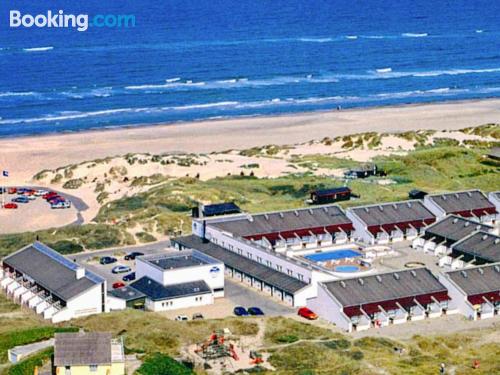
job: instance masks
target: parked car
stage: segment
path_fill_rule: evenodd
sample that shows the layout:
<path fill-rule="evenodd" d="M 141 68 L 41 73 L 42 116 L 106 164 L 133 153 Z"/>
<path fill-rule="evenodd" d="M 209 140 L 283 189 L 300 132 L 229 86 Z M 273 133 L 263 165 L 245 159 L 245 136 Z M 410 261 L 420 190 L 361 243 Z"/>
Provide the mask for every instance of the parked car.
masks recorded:
<path fill-rule="evenodd" d="M 62 197 L 58 195 L 53 195 L 46 199 L 46 200 L 48 203 L 52 203 L 60 201 L 64 201 L 66 200 Z"/>
<path fill-rule="evenodd" d="M 131 270 L 131 268 L 127 266 L 122 265 L 118 265 L 112 268 L 112 273 L 116 274 L 130 272 Z"/>
<path fill-rule="evenodd" d="M 145 254 L 141 252 L 135 252 L 135 251 L 130 253 L 126 255 L 125 255 L 124 259 L 128 261 L 129 260 L 135 260 L 135 258 L 139 256 L 143 256 Z"/>
<path fill-rule="evenodd" d="M 29 198 L 24 196 L 19 196 L 17 197 L 12 199 L 11 201 L 17 203 L 21 203 L 26 204 L 24 203 L 29 203 Z"/>
<path fill-rule="evenodd" d="M 14 203 L 7 203 L 4 205 L 4 209 L 17 209 L 18 207 L 18 205 Z"/>
<path fill-rule="evenodd" d="M 204 316 L 200 313 L 196 313 L 192 315 L 192 320 L 200 320 L 204 319 Z"/>
<path fill-rule="evenodd" d="M 36 190 L 34 195 L 38 196 L 42 196 L 47 194 L 50 192 L 47 190 L 43 189 L 39 189 L 37 190 Z"/>
<path fill-rule="evenodd" d="M 313 311 L 306 307 L 303 307 L 298 310 L 298 315 L 309 320 L 314 320 L 318 319 L 318 318 L 317 314 L 313 312 Z"/>
<path fill-rule="evenodd" d="M 264 312 L 258 307 L 250 307 L 249 309 L 248 307 L 248 312 L 250 315 L 257 316 L 263 316 L 264 314 Z"/>
<path fill-rule="evenodd" d="M 177 321 L 188 321 L 188 317 L 185 315 L 179 315 L 174 319 Z"/>
<path fill-rule="evenodd" d="M 47 200 L 55 196 L 57 196 L 59 195 L 55 192 L 49 192 L 41 197 L 46 200 Z"/>
<path fill-rule="evenodd" d="M 34 195 L 24 195 L 30 200 L 36 200 L 37 197 Z"/>
<path fill-rule="evenodd" d="M 120 281 L 118 282 L 116 282 L 112 284 L 113 289 L 116 289 L 121 288 L 125 286 L 126 286 L 126 284 Z"/>
<path fill-rule="evenodd" d="M 135 272 L 133 272 L 129 274 L 124 276 L 122 279 L 123 281 L 127 282 L 132 281 L 136 279 L 136 275 Z"/>
<path fill-rule="evenodd" d="M 8 193 L 7 192 L 7 190 L 5 188 L 1 187 L 0 188 L 0 194 Z"/>
<path fill-rule="evenodd" d="M 64 209 L 69 208 L 71 207 L 71 203 L 68 201 L 57 201 L 52 203 L 51 204 L 51 208 L 54 209 Z"/>
<path fill-rule="evenodd" d="M 17 194 L 17 188 L 13 187 L 7 189 L 8 194 Z"/>
<path fill-rule="evenodd" d="M 103 265 L 107 264 L 111 264 L 117 262 L 117 259 L 113 257 L 107 256 L 103 256 L 105 257 L 101 257 L 99 262 Z"/>
<path fill-rule="evenodd" d="M 244 307 L 240 306 L 236 306 L 233 311 L 236 316 L 248 316 L 249 314 L 247 310 Z"/>

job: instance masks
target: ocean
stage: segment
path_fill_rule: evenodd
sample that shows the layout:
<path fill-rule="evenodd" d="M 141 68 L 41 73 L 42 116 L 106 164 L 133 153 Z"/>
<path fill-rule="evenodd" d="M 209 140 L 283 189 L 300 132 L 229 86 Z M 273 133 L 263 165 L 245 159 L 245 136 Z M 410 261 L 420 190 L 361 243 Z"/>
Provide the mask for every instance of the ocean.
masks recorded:
<path fill-rule="evenodd" d="M 159 123 L 171 123 L 207 119 L 267 115 L 346 108 L 500 97 L 500 1 L 433 1 L 429 0 L 369 1 L 312 0 L 264 1 L 219 0 L 203 1 L 174 0 L 70 1 L 11 0 L 0 3 L 0 137 L 41 134 Z M 8 28 L 9 11 L 15 9 L 23 13 L 38 14 L 61 10 L 66 14 L 123 14 L 135 16 L 136 27 L 112 28 L 91 27 L 80 33 L 75 28 Z"/>

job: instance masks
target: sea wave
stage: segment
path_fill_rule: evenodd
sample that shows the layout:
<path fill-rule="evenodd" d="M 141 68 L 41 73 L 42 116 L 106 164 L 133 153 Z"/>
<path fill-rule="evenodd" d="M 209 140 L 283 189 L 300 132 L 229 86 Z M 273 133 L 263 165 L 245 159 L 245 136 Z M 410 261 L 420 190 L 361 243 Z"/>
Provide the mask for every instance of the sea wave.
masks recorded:
<path fill-rule="evenodd" d="M 0 92 L 0 98 L 3 97 L 21 97 L 32 96 L 36 96 L 39 94 L 35 92 L 11 92 L 7 91 L 9 92 Z"/>
<path fill-rule="evenodd" d="M 47 46 L 45 47 L 37 47 L 27 48 L 23 48 L 23 51 L 28 52 L 40 52 L 52 50 L 55 48 L 52 46 Z"/>
<path fill-rule="evenodd" d="M 296 40 L 303 42 L 322 43 L 330 42 L 334 41 L 334 38 L 329 37 L 321 38 L 313 38 L 301 37 L 303 38 L 299 38 Z"/>
<path fill-rule="evenodd" d="M 246 87 L 274 86 L 303 83 L 333 83 L 338 82 L 338 79 L 330 75 L 317 75 L 309 74 L 304 76 L 279 76 L 261 79 L 235 78 L 231 78 L 205 82 L 203 81 L 195 82 L 190 80 L 170 82 L 158 84 L 133 85 L 125 86 L 125 90 L 142 90 L 150 92 L 171 90 L 214 89 L 228 89 Z"/>
<path fill-rule="evenodd" d="M 379 93 L 362 96 L 338 96 L 316 97 L 294 98 L 276 98 L 264 100 L 243 102 L 235 101 L 227 101 L 191 104 L 179 106 L 145 107 L 133 108 L 121 108 L 86 112 L 70 111 L 60 112 L 39 117 L 29 118 L 7 119 L 0 119 L 0 125 L 27 124 L 41 122 L 55 122 L 88 118 L 89 117 L 103 117 L 117 115 L 124 115 L 138 113 L 145 113 L 154 114 L 184 111 L 204 111 L 212 109 L 216 109 L 220 111 L 243 110 L 248 110 L 260 108 L 283 107 L 301 106 L 305 108 L 314 108 L 314 106 L 336 105 L 354 103 L 369 103 L 386 102 L 392 100 L 423 97 L 451 97 L 466 94 L 487 94 L 500 92 L 500 87 L 487 87 L 471 89 L 464 88 L 443 87 L 426 90 L 416 90 L 408 91 Z"/>
<path fill-rule="evenodd" d="M 402 33 L 401 35 L 404 37 L 410 37 L 415 38 L 422 37 L 426 37 L 430 34 L 426 33 Z"/>

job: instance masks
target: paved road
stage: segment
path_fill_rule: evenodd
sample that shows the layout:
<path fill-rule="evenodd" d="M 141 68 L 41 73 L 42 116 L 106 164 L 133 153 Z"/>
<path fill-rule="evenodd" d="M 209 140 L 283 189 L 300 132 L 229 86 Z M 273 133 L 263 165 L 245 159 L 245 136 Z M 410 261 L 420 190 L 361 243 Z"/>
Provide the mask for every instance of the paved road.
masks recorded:
<path fill-rule="evenodd" d="M 108 290 L 111 290 L 113 282 L 121 281 L 123 277 L 129 273 L 119 274 L 114 274 L 111 272 L 112 268 L 119 264 L 129 266 L 132 270 L 131 272 L 135 271 L 135 261 L 125 261 L 123 258 L 124 254 L 134 251 L 142 252 L 147 255 L 158 254 L 166 251 L 170 246 L 170 241 L 161 241 L 149 244 L 135 246 L 107 249 L 96 251 L 73 254 L 69 256 L 72 260 L 94 273 L 106 279 Z M 114 256 L 118 259 L 117 263 L 105 265 L 100 265 L 96 260 L 96 259 L 104 256 Z"/>
<path fill-rule="evenodd" d="M 77 219 L 69 225 L 79 225 L 83 224 L 84 220 L 81 212 L 86 211 L 89 207 L 83 200 L 66 192 L 63 192 L 42 186 L 36 186 L 30 185 L 32 186 L 17 186 L 17 188 L 23 188 L 36 189 L 34 190 L 40 189 L 53 191 L 70 201 L 71 201 L 72 206 L 76 209 L 77 213 Z"/>
<path fill-rule="evenodd" d="M 280 316 L 296 312 L 294 308 L 285 305 L 264 294 L 250 288 L 234 280 L 226 278 L 225 281 L 225 298 L 231 301 L 234 306 L 243 306 L 247 308 L 255 306 L 260 308 L 269 316 Z"/>
<path fill-rule="evenodd" d="M 135 261 L 125 261 L 122 255 L 134 251 L 138 251 L 147 255 L 158 254 L 166 251 L 170 246 L 170 241 L 166 240 L 144 245 L 134 246 L 123 248 L 117 248 L 74 254 L 70 256 L 73 260 L 89 270 L 106 279 L 108 286 L 108 290 L 111 290 L 114 282 L 120 281 L 125 274 L 121 274 L 117 275 L 112 273 L 111 269 L 118 264 L 126 265 L 131 267 L 133 272 L 135 269 Z M 273 316 L 279 316 L 287 314 L 294 313 L 294 309 L 276 301 L 264 294 L 250 288 L 237 281 L 225 278 L 225 298 L 231 307 L 228 311 L 228 315 L 232 315 L 232 307 L 239 305 L 247 307 L 258 306 L 268 315 Z M 118 262 L 113 264 L 105 265 L 101 265 L 96 262 L 95 258 L 104 256 L 114 256 L 118 258 Z"/>

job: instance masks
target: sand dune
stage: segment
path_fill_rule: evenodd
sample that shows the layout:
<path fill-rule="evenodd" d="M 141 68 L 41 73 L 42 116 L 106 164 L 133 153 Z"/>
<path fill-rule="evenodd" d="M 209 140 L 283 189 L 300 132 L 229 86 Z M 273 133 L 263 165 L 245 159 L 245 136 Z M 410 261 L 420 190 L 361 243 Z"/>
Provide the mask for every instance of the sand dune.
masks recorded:
<path fill-rule="evenodd" d="M 297 114 L 280 116 L 208 121 L 182 124 L 150 126 L 123 129 L 48 136 L 6 139 L 0 140 L 0 165 L 11 172 L 10 183 L 19 183 L 27 181 L 38 171 L 102 157 L 144 152 L 157 153 L 176 152 L 208 152 L 232 149 L 242 149 L 269 144 L 293 144 L 305 142 L 309 140 L 371 131 L 378 132 L 396 132 L 422 129 L 451 130 L 493 122 L 500 122 L 500 99 L 434 104 L 389 107 Z"/>

